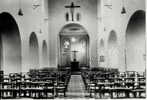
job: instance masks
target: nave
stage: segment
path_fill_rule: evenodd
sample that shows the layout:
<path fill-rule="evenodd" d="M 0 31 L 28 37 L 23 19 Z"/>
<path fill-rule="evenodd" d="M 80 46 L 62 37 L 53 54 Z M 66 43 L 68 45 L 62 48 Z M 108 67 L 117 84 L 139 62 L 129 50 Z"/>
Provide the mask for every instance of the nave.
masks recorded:
<path fill-rule="evenodd" d="M 0 0 L 0 99 L 31 99 L 29 100 L 36 99 L 146 99 L 146 77 L 147 57 L 146 55 L 147 49 L 146 15 L 146 0 Z"/>

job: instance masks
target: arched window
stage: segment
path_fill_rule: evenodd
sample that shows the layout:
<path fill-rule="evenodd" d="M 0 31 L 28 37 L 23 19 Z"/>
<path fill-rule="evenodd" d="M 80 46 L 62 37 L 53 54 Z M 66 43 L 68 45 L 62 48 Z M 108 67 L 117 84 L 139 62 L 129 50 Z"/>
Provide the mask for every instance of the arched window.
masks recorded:
<path fill-rule="evenodd" d="M 81 17 L 80 13 L 77 13 L 77 21 L 80 21 Z"/>
<path fill-rule="evenodd" d="M 69 21 L 69 14 L 68 11 L 65 15 L 66 21 Z"/>

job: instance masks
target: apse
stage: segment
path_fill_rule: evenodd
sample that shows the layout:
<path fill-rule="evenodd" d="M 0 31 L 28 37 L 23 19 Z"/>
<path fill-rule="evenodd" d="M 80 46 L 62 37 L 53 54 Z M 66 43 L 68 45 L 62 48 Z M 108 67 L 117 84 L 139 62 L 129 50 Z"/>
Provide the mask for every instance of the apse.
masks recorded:
<path fill-rule="evenodd" d="M 113 30 L 112 30 L 109 35 L 108 42 L 108 67 L 113 68 L 118 68 L 118 51 L 117 40 L 117 36 L 115 31 Z"/>
<path fill-rule="evenodd" d="M 61 29 L 59 36 L 60 43 L 59 43 L 60 45 L 59 55 L 60 54 L 59 60 L 59 62 L 60 60 L 59 65 L 64 66 L 70 66 L 70 64 L 76 57 L 76 59 L 80 64 L 78 65 L 83 66 L 88 66 L 89 64 L 89 37 L 87 32 L 82 25 L 74 23 L 71 23 L 66 25 Z M 74 56 L 74 50 L 76 54 Z"/>
<path fill-rule="evenodd" d="M 38 40 L 36 35 L 35 32 L 32 32 L 30 36 L 29 45 L 30 61 L 30 68 L 34 69 L 35 67 L 35 69 L 39 68 L 39 49 Z"/>
<path fill-rule="evenodd" d="M 21 72 L 21 41 L 19 29 L 16 21 L 13 17 L 13 16 L 6 12 L 4 12 L 0 14 L 0 59 L 1 57 L 0 61 L 0 65 L 1 65 L 0 69 L 4 70 L 4 71 L 6 74 L 16 72 Z"/>
<path fill-rule="evenodd" d="M 48 66 L 48 57 L 47 48 L 47 44 L 45 40 L 43 40 L 42 51 L 42 58 L 43 66 L 46 67 Z"/>
<path fill-rule="evenodd" d="M 146 56 L 145 49 L 145 12 L 140 10 L 138 11 L 136 11 L 131 17 L 128 23 L 128 24 L 126 32 L 126 49 L 125 47 L 126 51 L 126 66 L 127 66 L 126 70 L 133 70 L 138 71 L 140 72 L 145 71 L 145 54 Z"/>

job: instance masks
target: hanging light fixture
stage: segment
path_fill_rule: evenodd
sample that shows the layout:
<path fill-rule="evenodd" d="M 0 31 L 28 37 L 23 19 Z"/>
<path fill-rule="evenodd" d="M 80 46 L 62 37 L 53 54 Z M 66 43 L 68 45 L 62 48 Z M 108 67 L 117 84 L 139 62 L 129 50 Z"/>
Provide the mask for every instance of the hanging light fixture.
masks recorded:
<path fill-rule="evenodd" d="M 18 12 L 19 17 L 20 16 L 23 16 L 23 13 L 21 7 Z"/>
<path fill-rule="evenodd" d="M 122 7 L 121 15 L 122 14 L 126 14 L 126 11 L 125 7 Z"/>
<path fill-rule="evenodd" d="M 21 8 L 21 0 L 19 0 L 19 7 L 18 14 L 19 16 L 23 16 L 23 12 Z"/>
<path fill-rule="evenodd" d="M 126 10 L 124 4 L 124 0 L 122 0 L 123 4 L 122 11 L 121 9 L 121 14 L 126 14 Z"/>

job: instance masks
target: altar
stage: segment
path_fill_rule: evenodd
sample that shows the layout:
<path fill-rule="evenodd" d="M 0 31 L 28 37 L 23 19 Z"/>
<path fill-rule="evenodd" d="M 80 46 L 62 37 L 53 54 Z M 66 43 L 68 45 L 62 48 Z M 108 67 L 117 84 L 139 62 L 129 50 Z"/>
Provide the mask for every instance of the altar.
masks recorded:
<path fill-rule="evenodd" d="M 73 53 L 73 61 L 71 61 L 71 72 L 76 72 L 80 71 L 79 65 L 79 61 L 77 61 L 76 57 L 76 53 L 79 51 L 72 51 Z"/>
<path fill-rule="evenodd" d="M 78 61 L 75 61 L 71 62 L 71 72 L 75 72 L 80 71 L 79 64 L 79 62 Z"/>

